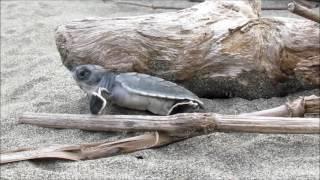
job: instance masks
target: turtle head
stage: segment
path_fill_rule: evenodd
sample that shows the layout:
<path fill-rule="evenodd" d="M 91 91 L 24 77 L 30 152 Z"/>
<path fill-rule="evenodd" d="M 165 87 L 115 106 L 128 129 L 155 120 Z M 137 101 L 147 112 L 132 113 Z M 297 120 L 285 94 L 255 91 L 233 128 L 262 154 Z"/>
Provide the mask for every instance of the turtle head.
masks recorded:
<path fill-rule="evenodd" d="M 80 87 L 82 89 L 88 92 L 94 90 L 99 84 L 105 74 L 108 71 L 101 66 L 88 64 L 86 65 L 80 65 L 72 69 L 72 73 L 73 77 L 76 81 Z"/>

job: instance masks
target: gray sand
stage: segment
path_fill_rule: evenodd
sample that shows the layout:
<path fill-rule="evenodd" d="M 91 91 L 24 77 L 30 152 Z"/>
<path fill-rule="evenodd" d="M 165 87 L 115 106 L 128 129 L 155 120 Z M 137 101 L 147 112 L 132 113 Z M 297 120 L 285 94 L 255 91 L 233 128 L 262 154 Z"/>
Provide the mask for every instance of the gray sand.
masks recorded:
<path fill-rule="evenodd" d="M 1 1 L 1 151 L 21 147 L 40 146 L 53 143 L 59 144 L 89 142 L 98 141 L 104 139 L 114 140 L 129 136 L 133 134 L 92 132 L 80 130 L 61 130 L 36 127 L 28 125 L 17 125 L 18 116 L 24 112 L 75 113 L 88 113 L 87 101 L 84 94 L 76 85 L 66 68 L 62 66 L 54 41 L 54 30 L 57 25 L 76 19 L 95 16 L 110 17 L 135 15 L 160 12 L 149 9 L 129 6 L 118 6 L 109 1 L 105 3 L 100 1 Z M 261 134 L 231 133 L 214 133 L 193 138 L 161 148 L 147 150 L 120 156 L 77 162 L 54 160 L 50 161 L 40 160 L 6 164 L 1 166 L 1 179 L 8 179 L 239 179 L 319 179 L 319 135 L 283 135 Z M 250 101 L 238 98 L 223 100 L 204 100 L 208 108 L 214 112 L 230 114 L 260 110 L 276 106 L 302 95 L 319 94 L 318 90 L 297 93 L 284 98 L 261 99 Z M 177 6 L 183 1 L 176 1 Z M 144 159 L 137 159 L 139 155 Z"/>

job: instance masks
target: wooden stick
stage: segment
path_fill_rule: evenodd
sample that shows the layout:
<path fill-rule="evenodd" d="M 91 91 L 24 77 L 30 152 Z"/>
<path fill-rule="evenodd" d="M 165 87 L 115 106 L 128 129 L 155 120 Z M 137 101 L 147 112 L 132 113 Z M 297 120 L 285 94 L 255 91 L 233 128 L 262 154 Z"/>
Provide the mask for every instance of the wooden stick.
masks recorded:
<path fill-rule="evenodd" d="M 225 131 L 250 132 L 259 133 L 319 133 L 319 119 L 315 118 L 295 118 L 273 117 L 246 116 L 228 115 L 221 115 L 213 113 L 188 113 L 169 116 L 147 116 L 125 115 L 102 115 L 100 116 L 68 114 L 26 113 L 21 116 L 20 123 L 24 123 L 31 124 L 43 127 L 66 128 L 74 128 L 87 130 L 106 131 L 160 131 L 165 132 L 172 136 L 179 137 L 194 136 L 194 134 L 204 134 L 204 132 Z"/>
<path fill-rule="evenodd" d="M 163 131 L 169 133 L 176 133 L 182 131 L 188 131 L 201 128 L 206 127 L 213 124 L 212 118 L 205 118 L 209 115 L 205 114 L 180 114 L 173 116 L 152 116 L 130 115 L 102 115 L 98 116 L 86 114 L 60 114 L 38 113 L 24 113 L 19 120 L 20 123 L 31 124 L 43 127 L 56 128 L 72 128 L 88 130 L 101 131 L 135 131 L 133 132 L 142 131 Z"/>
<path fill-rule="evenodd" d="M 306 114 L 319 114 L 320 112 L 320 97 L 314 95 L 310 95 L 312 96 L 301 97 L 291 102 L 289 102 L 285 104 L 271 109 L 254 112 L 248 113 L 243 113 L 240 115 L 245 116 L 261 116 L 282 117 L 302 117 Z"/>
<path fill-rule="evenodd" d="M 225 115 L 217 121 L 217 129 L 221 131 L 227 132 L 234 131 L 246 132 L 265 133 L 306 133 L 304 134 L 311 133 L 320 133 L 320 122 L 319 118 L 296 118 L 274 117 L 252 116 L 251 118 L 243 116 L 231 116 Z"/>
<path fill-rule="evenodd" d="M 316 22 L 320 23 L 320 15 L 314 12 L 310 9 L 307 8 L 300 5 L 295 2 L 292 2 L 288 4 L 288 10 L 293 13 L 308 19 Z"/>
<path fill-rule="evenodd" d="M 77 115 L 67 114 L 25 113 L 20 118 L 18 122 L 32 124 L 44 127 L 59 128 L 73 128 L 100 131 L 163 131 L 176 136 L 184 136 L 184 132 L 196 130 L 205 128 L 209 129 L 216 128 L 215 130 L 221 130 L 215 125 L 224 120 L 225 115 L 217 115 L 213 113 L 197 114 L 180 114 L 173 116 L 156 116 L 108 115 L 101 116 L 89 115 Z M 297 117 L 303 117 L 305 113 L 309 113 L 320 114 L 320 97 L 313 95 L 312 96 L 302 97 L 278 107 L 261 111 L 241 114 L 240 116 L 247 120 L 248 126 L 252 127 L 251 132 L 255 130 L 251 125 L 253 126 L 257 119 L 256 117 L 246 117 L 249 116 L 258 116 Z M 264 119 L 267 124 L 269 120 L 276 124 L 275 119 Z M 234 120 L 238 118 L 238 116 L 233 116 Z M 237 131 L 243 131 L 241 128 Z M 287 123 L 292 119 L 288 119 Z M 230 120 L 230 121 L 235 123 L 234 121 Z M 232 128 L 233 130 L 238 130 L 236 129 Z"/>
<path fill-rule="evenodd" d="M 303 117 L 305 113 L 305 106 L 303 97 L 298 99 L 290 103 L 285 103 L 287 104 L 283 105 L 270 109 L 255 112 L 247 113 L 243 113 L 240 115 L 245 116 L 261 116 L 280 117 Z"/>

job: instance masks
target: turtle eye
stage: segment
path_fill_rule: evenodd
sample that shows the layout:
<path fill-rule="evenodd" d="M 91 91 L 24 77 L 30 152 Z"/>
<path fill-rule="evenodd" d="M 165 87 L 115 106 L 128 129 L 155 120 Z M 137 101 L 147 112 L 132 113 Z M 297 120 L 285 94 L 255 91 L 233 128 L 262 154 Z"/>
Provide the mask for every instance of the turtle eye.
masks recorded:
<path fill-rule="evenodd" d="M 87 69 L 82 69 L 78 71 L 77 76 L 79 80 L 84 80 L 88 79 L 91 73 L 91 71 Z"/>

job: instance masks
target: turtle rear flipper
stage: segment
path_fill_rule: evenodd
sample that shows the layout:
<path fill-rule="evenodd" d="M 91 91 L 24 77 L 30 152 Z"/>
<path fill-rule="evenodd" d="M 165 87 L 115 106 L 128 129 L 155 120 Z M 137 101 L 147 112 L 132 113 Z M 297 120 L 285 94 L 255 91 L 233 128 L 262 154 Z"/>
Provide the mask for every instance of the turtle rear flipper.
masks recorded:
<path fill-rule="evenodd" d="M 202 106 L 197 103 L 196 103 L 192 101 L 181 101 L 183 102 L 178 102 L 172 106 L 168 112 L 167 116 L 168 115 L 171 115 L 179 113 L 190 113 L 195 112 L 200 109 L 198 108 L 203 108 Z"/>
<path fill-rule="evenodd" d="M 97 94 L 95 93 L 90 96 L 90 112 L 93 114 L 101 114 L 103 110 L 106 106 L 107 101 L 106 103 L 105 97 L 104 99 L 100 94 Z"/>

